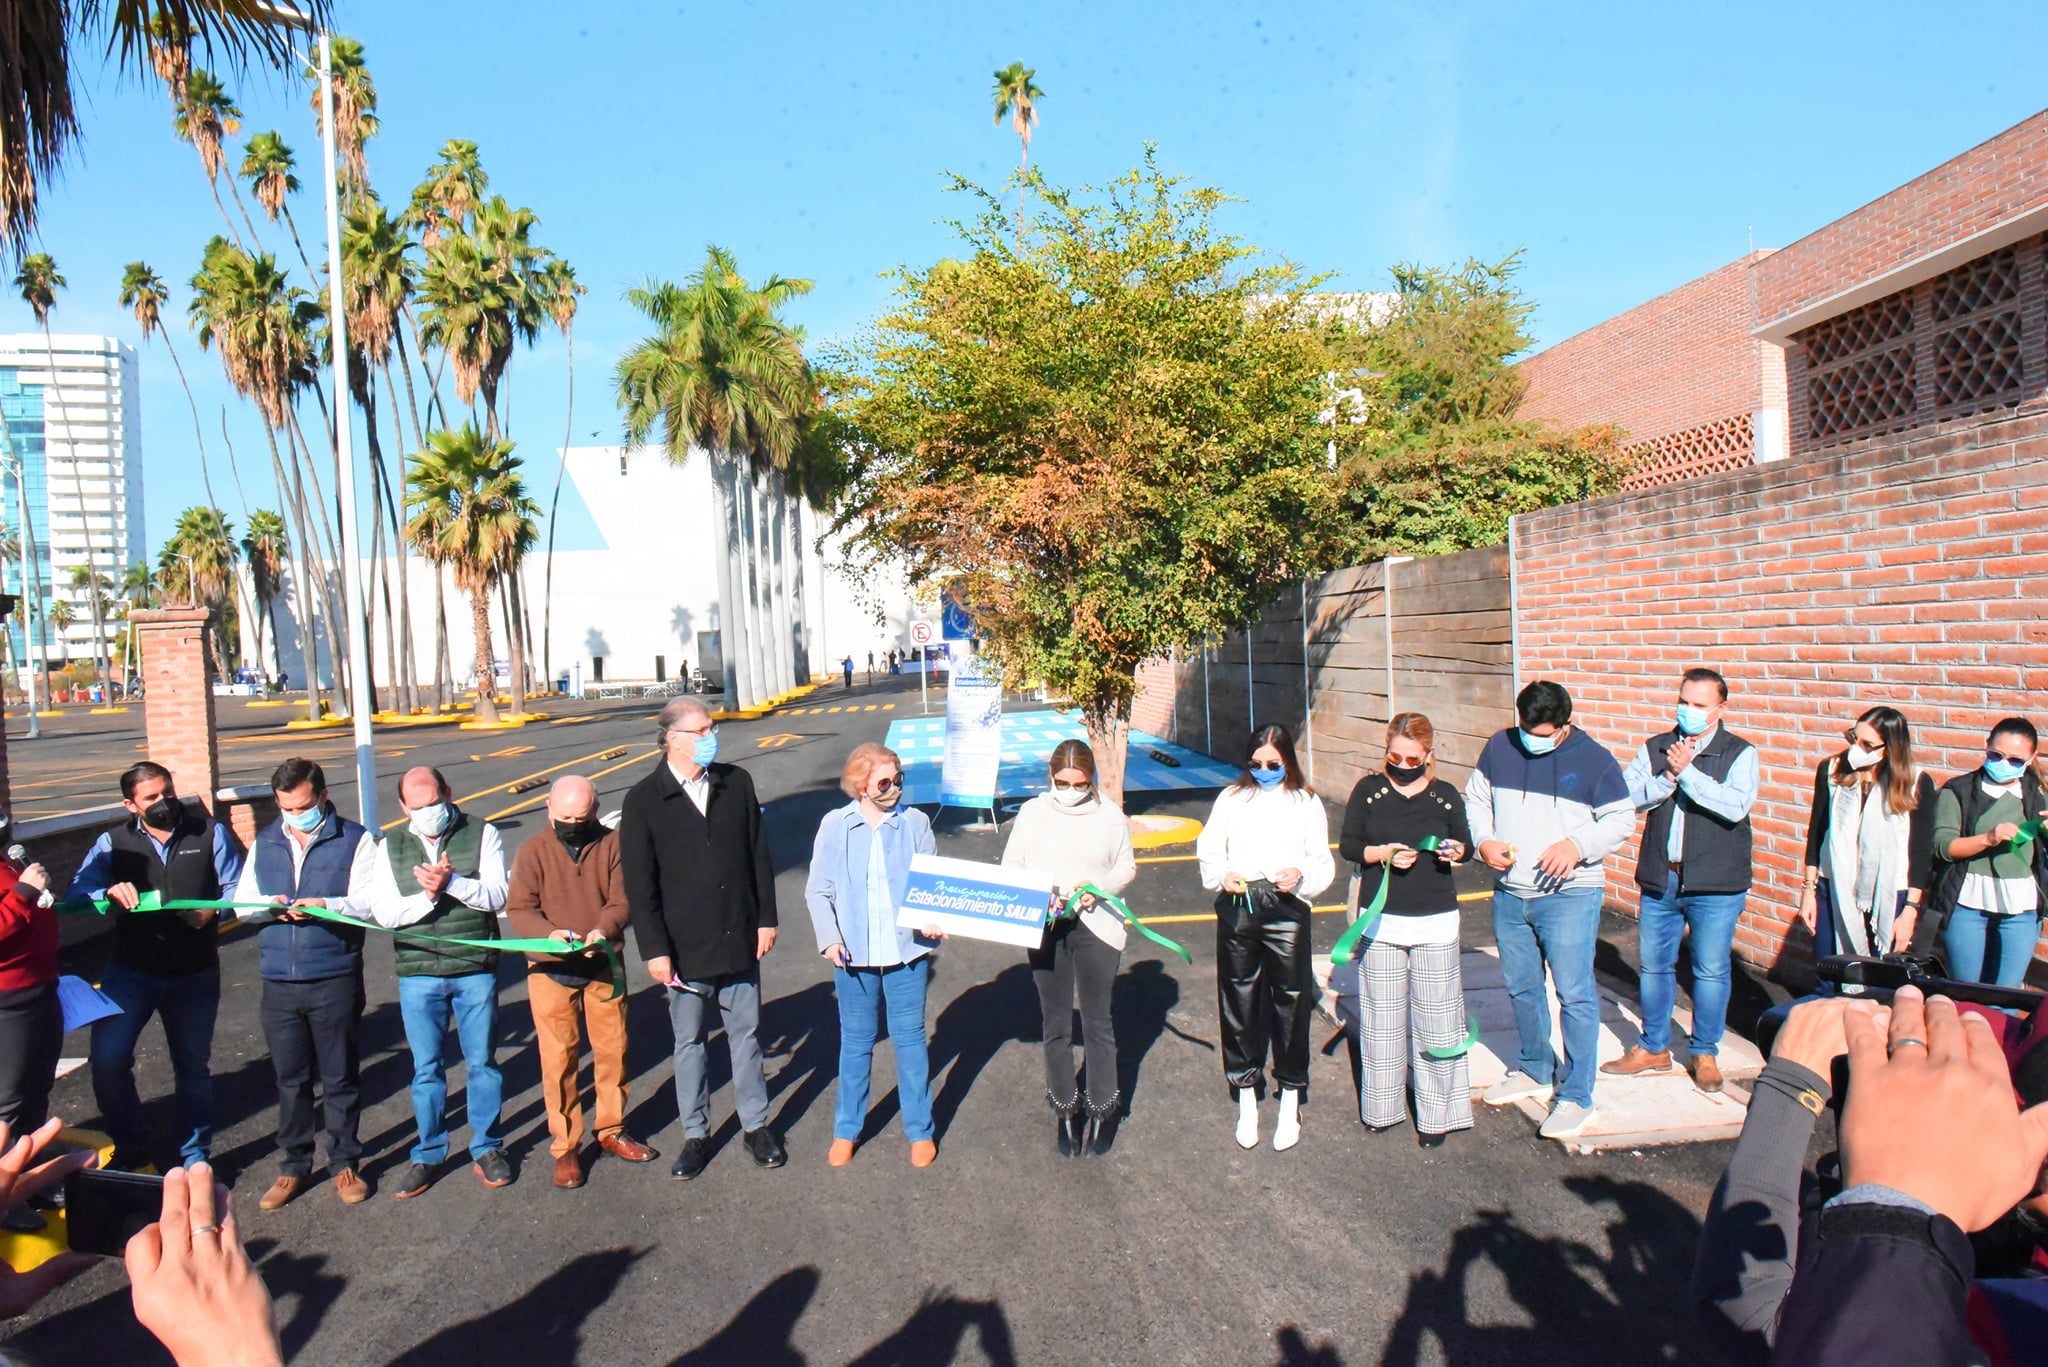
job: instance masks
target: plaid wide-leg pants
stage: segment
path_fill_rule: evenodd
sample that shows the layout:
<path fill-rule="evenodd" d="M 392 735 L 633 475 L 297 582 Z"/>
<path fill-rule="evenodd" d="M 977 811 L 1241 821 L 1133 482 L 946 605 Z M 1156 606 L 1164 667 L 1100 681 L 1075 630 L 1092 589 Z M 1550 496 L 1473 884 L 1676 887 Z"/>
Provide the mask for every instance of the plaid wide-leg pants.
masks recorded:
<path fill-rule="evenodd" d="M 1367 1124 L 1385 1128 L 1405 1120 L 1407 1084 L 1412 1070 L 1418 1132 L 1443 1133 L 1473 1126 L 1467 1057 L 1433 1058 L 1425 1049 L 1456 1049 L 1466 1041 L 1466 1023 L 1457 943 L 1408 947 L 1368 940 L 1360 971 L 1361 1118 Z"/>

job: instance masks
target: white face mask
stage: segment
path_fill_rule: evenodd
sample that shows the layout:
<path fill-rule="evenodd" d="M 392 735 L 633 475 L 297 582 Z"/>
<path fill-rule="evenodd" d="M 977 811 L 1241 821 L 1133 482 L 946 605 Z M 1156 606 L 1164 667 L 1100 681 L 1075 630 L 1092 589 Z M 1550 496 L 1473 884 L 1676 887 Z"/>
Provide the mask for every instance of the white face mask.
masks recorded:
<path fill-rule="evenodd" d="M 409 828 L 417 835 L 426 839 L 438 839 L 453 822 L 453 808 L 445 802 L 437 802 L 412 811 L 409 816 Z"/>
<path fill-rule="evenodd" d="M 1845 758 L 1852 769 L 1859 771 L 1872 767 L 1884 757 L 1883 750 L 1869 750 L 1859 742 L 1851 745 L 1846 753 Z"/>
<path fill-rule="evenodd" d="M 1074 807 L 1088 800 L 1093 795 L 1091 790 L 1086 788 L 1076 789 L 1061 789 L 1056 787 L 1050 790 L 1054 801 L 1064 807 Z"/>

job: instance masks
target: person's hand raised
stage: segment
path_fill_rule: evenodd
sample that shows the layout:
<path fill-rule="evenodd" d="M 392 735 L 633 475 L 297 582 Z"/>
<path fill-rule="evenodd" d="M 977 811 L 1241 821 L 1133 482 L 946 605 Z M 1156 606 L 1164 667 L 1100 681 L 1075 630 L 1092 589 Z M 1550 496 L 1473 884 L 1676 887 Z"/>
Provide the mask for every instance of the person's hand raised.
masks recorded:
<path fill-rule="evenodd" d="M 1871 1003 L 1851 1003 L 1844 1016 L 1851 1078 L 1841 1131 L 1843 1170 L 1847 1185 L 1878 1184 L 1921 1200 L 1970 1233 L 1986 1227 L 2036 1190 L 2048 1151 L 2048 1103 L 2022 1112 L 2015 1100 L 2009 1068 L 1992 1030 L 1980 1016 L 1963 1016 L 1946 996 L 1923 1000 L 1920 990 L 1906 986 L 1896 991 L 1888 1020 Z"/>
<path fill-rule="evenodd" d="M 226 1188 L 215 1184 L 210 1166 L 200 1162 L 189 1171 L 174 1167 L 165 1177 L 161 1218 L 132 1237 L 125 1250 L 136 1318 L 169 1348 L 179 1367 L 281 1367 L 282 1361 L 269 1293 L 247 1258 Z"/>
<path fill-rule="evenodd" d="M 94 1166 L 98 1158 L 90 1149 L 43 1161 L 36 1162 L 62 1129 L 62 1121 L 54 1118 L 32 1133 L 13 1140 L 9 1125 L 0 1121 L 0 1209 L 9 1208 L 62 1182 L 72 1172 Z M 95 1264 L 98 1260 L 86 1254 L 64 1253 L 22 1274 L 0 1262 L 0 1319 L 24 1313 L 47 1292 Z"/>

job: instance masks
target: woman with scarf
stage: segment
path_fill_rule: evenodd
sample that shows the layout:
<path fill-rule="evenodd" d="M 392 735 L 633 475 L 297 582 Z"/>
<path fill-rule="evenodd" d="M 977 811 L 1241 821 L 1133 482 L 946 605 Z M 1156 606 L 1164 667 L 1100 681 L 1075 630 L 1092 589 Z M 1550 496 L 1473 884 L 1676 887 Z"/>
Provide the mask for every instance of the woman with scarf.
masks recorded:
<path fill-rule="evenodd" d="M 901 760 L 882 744 L 868 742 L 855 747 L 842 772 L 841 788 L 853 801 L 826 814 L 816 837 L 805 896 L 821 952 L 833 965 L 841 1035 L 838 1088 L 829 1165 L 840 1168 L 851 1161 L 866 1118 L 878 1021 L 885 1014 L 895 1056 L 898 1096 L 913 1167 L 928 1167 L 936 1158 L 925 1015 L 932 951 L 942 937 L 935 926 L 915 930 L 897 925 L 913 856 L 936 853 L 930 820 L 915 807 L 902 807 Z"/>
<path fill-rule="evenodd" d="M 1121 1101 L 1111 1009 L 1112 991 L 1127 933 L 1122 918 L 1083 887 L 1116 897 L 1133 881 L 1137 869 L 1128 821 L 1118 806 L 1103 799 L 1096 788 L 1096 759 L 1087 743 L 1070 738 L 1056 746 L 1049 760 L 1050 790 L 1027 801 L 1017 815 L 1001 863 L 1046 874 L 1054 880 L 1054 910 L 1041 945 L 1028 955 L 1040 1001 L 1048 1101 L 1056 1115 L 1055 1145 L 1062 1156 L 1107 1154 L 1113 1144 Z M 1077 988 L 1085 1043 L 1086 1109 L 1085 1130 L 1072 1053 L 1072 1018 Z M 1064 914 L 1071 903 L 1077 915 Z"/>
<path fill-rule="evenodd" d="M 1237 1143 L 1248 1150 L 1258 1144 L 1258 1110 L 1268 1049 L 1267 1022 L 1272 1021 L 1271 1056 L 1281 1102 L 1272 1141 L 1276 1151 L 1293 1147 L 1300 1139 L 1300 1104 L 1308 1083 L 1310 1017 L 1313 1003 L 1309 917 L 1312 898 L 1327 888 L 1335 877 L 1326 810 L 1300 771 L 1290 731 L 1278 725 L 1261 728 L 1250 737 L 1245 773 L 1218 797 L 1195 848 L 1203 887 L 1216 891 L 1219 1017 L 1222 1061 L 1238 1107 Z"/>
<path fill-rule="evenodd" d="M 1864 712 L 1845 734 L 1848 749 L 1821 762 L 1817 769 L 1804 861 L 1805 873 L 1800 916 L 1813 937 L 1816 959 L 1838 953 L 1879 956 L 1910 947 L 1930 878 L 1936 803 L 1934 781 L 1915 765 L 1908 722 L 1897 709 L 1879 705 Z"/>

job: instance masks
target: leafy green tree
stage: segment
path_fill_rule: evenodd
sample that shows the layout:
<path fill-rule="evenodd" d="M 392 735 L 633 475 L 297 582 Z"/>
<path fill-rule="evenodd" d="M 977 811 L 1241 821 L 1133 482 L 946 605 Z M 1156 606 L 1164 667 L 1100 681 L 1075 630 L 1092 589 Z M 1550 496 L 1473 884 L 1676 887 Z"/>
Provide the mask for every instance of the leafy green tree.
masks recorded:
<path fill-rule="evenodd" d="M 438 430 L 428 434 L 426 448 L 413 458 L 407 474 L 408 537 L 426 558 L 450 569 L 458 588 L 471 596 L 476 666 L 476 716 L 479 721 L 496 722 L 494 657 L 490 621 L 490 594 L 502 575 L 515 569 L 534 538 L 531 509 L 511 444 L 485 436 L 471 423 L 456 431 Z M 516 698 L 524 685 L 516 670 L 512 688 Z"/>
<path fill-rule="evenodd" d="M 1333 432 L 1341 457 L 1346 507 L 1361 559 L 1398 553 L 1437 554 L 1504 542 L 1510 515 L 1615 492 L 1627 468 L 1617 445 L 1622 433 L 1608 425 L 1565 432 L 1516 416 L 1527 386 L 1512 360 L 1533 342 L 1525 326 L 1534 306 L 1514 287 L 1517 254 L 1494 264 L 1471 260 L 1455 270 L 1404 263 L 1394 269 L 1395 299 L 1379 317 L 1359 321 L 1342 343 L 1356 388 L 1341 404 Z"/>
<path fill-rule="evenodd" d="M 1025 224 L 1024 203 L 1024 181 L 1028 163 L 1029 142 L 1037 122 L 1036 101 L 1044 97 L 1044 91 L 1034 84 L 1035 69 L 1025 69 L 1021 62 L 1014 62 L 994 73 L 992 92 L 994 107 L 994 123 L 999 126 L 1006 115 L 1010 116 L 1013 130 L 1021 140 L 1017 221 L 1016 225 L 1017 245 L 1020 252 Z"/>
<path fill-rule="evenodd" d="M 965 258 L 898 272 L 897 301 L 847 361 L 851 390 L 839 399 L 856 465 L 842 520 L 853 527 L 853 569 L 905 563 L 914 586 L 962 575 L 986 649 L 1012 681 L 1042 680 L 1080 705 L 1106 793 L 1120 798 L 1135 674 L 1142 662 L 1248 622 L 1279 587 L 1334 565 L 1341 550 L 1335 491 L 1327 460 L 1331 328 L 1317 321 L 1309 293 L 1318 283 L 1215 227 L 1221 192 L 1189 187 L 1159 171 L 1149 152 L 1144 165 L 1099 188 L 1074 191 L 1045 186 L 1027 252 L 1014 255 L 1003 239 L 1004 215 L 990 192 L 956 182 L 982 199 L 984 213 L 958 228 Z"/>

